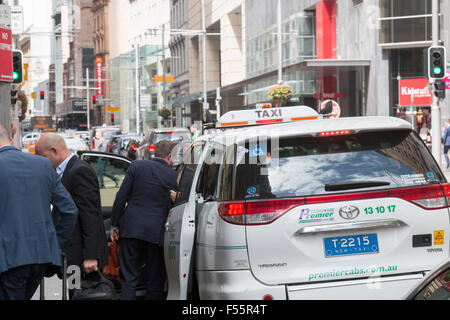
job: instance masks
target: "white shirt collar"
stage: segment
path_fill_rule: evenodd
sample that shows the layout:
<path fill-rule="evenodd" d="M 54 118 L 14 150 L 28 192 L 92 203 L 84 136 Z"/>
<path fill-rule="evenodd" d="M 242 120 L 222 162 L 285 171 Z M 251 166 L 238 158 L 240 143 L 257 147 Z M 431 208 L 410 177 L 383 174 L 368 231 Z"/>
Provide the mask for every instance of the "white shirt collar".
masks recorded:
<path fill-rule="evenodd" d="M 72 154 L 66 158 L 56 169 L 57 174 L 61 177 L 62 177 L 66 168 L 68 163 L 75 154 Z"/>

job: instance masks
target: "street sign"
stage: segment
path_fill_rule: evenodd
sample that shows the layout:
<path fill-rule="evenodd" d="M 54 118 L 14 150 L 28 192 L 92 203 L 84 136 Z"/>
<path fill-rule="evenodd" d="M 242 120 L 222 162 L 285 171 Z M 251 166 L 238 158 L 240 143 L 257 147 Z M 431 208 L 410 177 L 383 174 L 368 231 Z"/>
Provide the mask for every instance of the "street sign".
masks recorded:
<path fill-rule="evenodd" d="M 0 5 L 0 82 L 13 82 L 13 71 L 12 44 L 11 21 L 11 7 L 4 5 Z"/>
<path fill-rule="evenodd" d="M 23 7 L 21 6 L 12 6 L 11 9 L 11 26 L 12 34 L 15 35 L 19 35 L 23 33 L 24 31 L 23 9 Z"/>
<path fill-rule="evenodd" d="M 331 117 L 334 118 L 339 118 L 341 114 L 341 110 L 340 106 L 336 101 L 330 99 L 323 101 L 321 104 L 321 110 L 325 108 L 328 102 L 331 101 L 333 105 L 333 108 L 331 113 Z"/>
<path fill-rule="evenodd" d="M 37 129 L 46 130 L 51 129 L 53 128 L 53 124 L 52 117 L 48 116 L 44 116 L 40 117 L 32 117 L 31 120 L 31 125 L 33 129 Z"/>
<path fill-rule="evenodd" d="M 11 29 L 11 7 L 7 5 L 0 5 L 0 27 Z"/>
<path fill-rule="evenodd" d="M 101 57 L 97 57 L 96 60 L 96 71 L 97 89 L 97 94 L 98 96 L 102 96 L 103 94 L 103 81 L 102 83 L 103 77 L 103 58 Z"/>
<path fill-rule="evenodd" d="M 106 110 L 106 112 L 110 113 L 115 112 L 120 112 L 120 107 L 107 107 Z"/>
<path fill-rule="evenodd" d="M 156 75 L 154 77 L 154 83 L 164 82 L 163 81 L 163 77 L 164 76 Z M 165 76 L 165 82 L 170 83 L 174 82 L 174 77 L 172 76 Z"/>

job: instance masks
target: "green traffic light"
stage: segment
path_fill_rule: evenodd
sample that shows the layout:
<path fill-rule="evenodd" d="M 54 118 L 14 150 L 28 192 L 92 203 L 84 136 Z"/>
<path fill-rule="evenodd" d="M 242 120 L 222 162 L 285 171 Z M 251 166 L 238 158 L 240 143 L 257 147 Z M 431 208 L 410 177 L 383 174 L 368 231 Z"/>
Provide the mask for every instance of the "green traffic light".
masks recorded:
<path fill-rule="evenodd" d="M 19 74 L 17 72 L 13 72 L 13 80 L 17 80 L 19 78 Z"/>
<path fill-rule="evenodd" d="M 439 67 L 435 67 L 433 70 L 434 74 L 436 74 L 436 75 L 441 73 L 442 69 Z"/>

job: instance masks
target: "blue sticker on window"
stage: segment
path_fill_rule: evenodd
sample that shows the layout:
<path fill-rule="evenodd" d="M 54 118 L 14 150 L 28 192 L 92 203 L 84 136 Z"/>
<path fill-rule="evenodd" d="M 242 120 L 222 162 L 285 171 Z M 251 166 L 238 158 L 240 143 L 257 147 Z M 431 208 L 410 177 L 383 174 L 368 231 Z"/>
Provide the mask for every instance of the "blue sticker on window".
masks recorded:
<path fill-rule="evenodd" d="M 433 172 L 427 172 L 426 175 L 428 179 L 433 180 L 435 179 L 435 176 Z"/>
<path fill-rule="evenodd" d="M 267 153 L 267 146 L 265 145 L 256 144 L 252 144 L 250 147 L 250 157 L 265 156 Z"/>
<path fill-rule="evenodd" d="M 250 195 L 254 195 L 257 191 L 256 187 L 250 187 L 247 189 L 247 193 Z"/>

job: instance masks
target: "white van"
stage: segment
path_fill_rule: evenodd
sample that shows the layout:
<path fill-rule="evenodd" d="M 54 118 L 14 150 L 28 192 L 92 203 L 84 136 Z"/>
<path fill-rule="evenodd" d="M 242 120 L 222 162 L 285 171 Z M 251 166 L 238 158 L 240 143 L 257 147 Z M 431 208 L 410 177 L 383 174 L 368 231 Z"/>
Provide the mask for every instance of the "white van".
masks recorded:
<path fill-rule="evenodd" d="M 316 299 L 400 299 L 434 267 L 449 256 L 449 214 L 450 186 L 427 147 L 406 121 L 390 117 L 360 117 L 336 119 L 323 119 L 309 107 L 286 107 L 280 111 L 266 110 L 250 110 L 225 114 L 219 121 L 219 127 L 234 127 L 234 129 L 195 141 L 186 154 L 185 163 L 181 168 L 178 198 L 167 220 L 164 247 L 169 286 L 168 299 Z M 269 123 L 269 125 L 237 129 L 235 127 Z"/>

